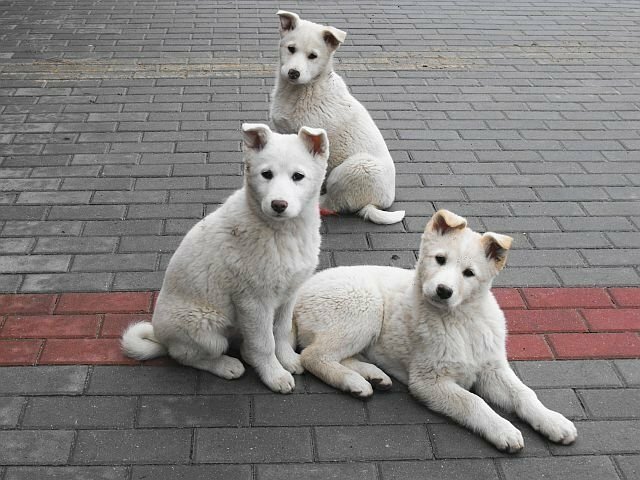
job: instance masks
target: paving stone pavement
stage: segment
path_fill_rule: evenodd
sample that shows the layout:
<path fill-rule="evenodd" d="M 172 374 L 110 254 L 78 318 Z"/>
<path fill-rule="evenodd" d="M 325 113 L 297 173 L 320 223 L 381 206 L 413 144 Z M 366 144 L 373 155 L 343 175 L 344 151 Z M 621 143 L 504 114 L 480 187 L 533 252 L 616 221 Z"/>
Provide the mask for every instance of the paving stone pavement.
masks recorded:
<path fill-rule="evenodd" d="M 128 480 L 150 478 L 256 480 L 316 479 L 391 480 L 418 479 L 540 479 L 632 480 L 640 478 L 640 427 L 639 290 L 640 282 L 640 4 L 632 1 L 579 0 L 501 1 L 482 0 L 261 1 L 77 0 L 6 0 L 0 4 L 0 292 L 50 295 L 0 296 L 0 365 L 0 388 L 0 480 L 81 479 Z M 268 120 L 268 96 L 273 83 L 278 37 L 276 11 L 279 7 L 346 30 L 349 36 L 336 55 L 336 68 L 379 125 L 397 164 L 397 209 L 408 210 L 402 224 L 381 227 L 347 216 L 324 220 L 321 268 L 365 262 L 412 267 L 426 217 L 440 207 L 465 215 L 474 228 L 510 234 L 516 240 L 507 268 L 497 279 L 501 303 L 508 311 L 514 369 L 545 403 L 576 421 L 580 437 L 574 446 L 553 446 L 523 425 L 526 447 L 520 455 L 502 455 L 472 434 L 417 404 L 400 384 L 365 403 L 338 393 L 306 374 L 298 378 L 296 391 L 287 397 L 269 393 L 250 372 L 233 383 L 165 362 L 128 365 L 114 354 L 118 332 L 129 321 L 147 317 L 170 256 L 187 229 L 241 185 L 240 123 Z M 64 292 L 106 292 L 92 298 Z M 584 290 L 554 287 L 599 287 Z"/>
<path fill-rule="evenodd" d="M 3 3 L 0 19 L 0 292 L 148 290 L 160 288 L 166 261 L 187 229 L 241 185 L 239 125 L 244 121 L 268 121 L 268 96 L 273 83 L 278 39 L 276 9 L 286 8 L 300 12 L 302 16 L 347 30 L 348 38 L 336 54 L 336 67 L 379 124 L 397 164 L 397 208 L 409 213 L 401 224 L 381 228 L 350 217 L 326 219 L 322 267 L 363 262 L 412 266 L 426 217 L 442 206 L 468 217 L 475 228 L 512 234 L 516 240 L 509 268 L 497 281 L 504 286 L 640 285 L 640 148 L 640 78 L 639 7 L 635 2 L 575 1 L 458 1 L 278 2 L 114 1 L 71 0 L 63 3 L 10 0 Z"/>

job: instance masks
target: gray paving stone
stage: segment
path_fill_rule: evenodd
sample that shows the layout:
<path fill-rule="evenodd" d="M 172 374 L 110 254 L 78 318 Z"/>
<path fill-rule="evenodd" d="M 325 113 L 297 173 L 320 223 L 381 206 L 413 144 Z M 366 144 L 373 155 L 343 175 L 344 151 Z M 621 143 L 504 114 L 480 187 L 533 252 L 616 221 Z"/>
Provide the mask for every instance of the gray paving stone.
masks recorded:
<path fill-rule="evenodd" d="M 571 419 L 580 419 L 587 418 L 584 409 L 580 400 L 573 389 L 565 388 L 567 389 L 558 388 L 556 389 L 535 389 L 536 393 L 540 401 L 548 408 L 558 412 Z"/>
<path fill-rule="evenodd" d="M 640 386 L 640 360 L 630 359 L 628 360 L 616 360 L 613 362 L 617 370 L 622 377 L 626 385 L 631 386 Z"/>
<path fill-rule="evenodd" d="M 257 465 L 257 480 L 296 480 L 302 478 L 310 480 L 323 480 L 327 479 L 340 480 L 373 480 L 377 478 L 376 467 L 370 463 L 359 463 L 301 464 Z"/>
<path fill-rule="evenodd" d="M 249 397 L 233 395 L 195 396 L 160 396 L 142 397 L 136 424 L 141 427 L 214 427 L 221 426 L 232 427 L 249 426 Z"/>
<path fill-rule="evenodd" d="M 136 397 L 93 397 L 89 396 L 75 397 L 38 397 L 30 398 L 21 425 L 29 428 L 38 427 L 64 429 L 101 428 L 109 428 L 113 427 L 122 428 L 132 428 L 136 407 Z"/>
<path fill-rule="evenodd" d="M 196 370 L 185 367 L 157 367 L 97 366 L 93 369 L 87 389 L 87 393 L 94 395 L 117 395 L 158 394 L 189 395 L 195 393 L 196 383 Z"/>
<path fill-rule="evenodd" d="M 9 427 L 9 428 L 17 426 L 19 418 L 23 409 L 24 404 L 26 403 L 26 399 L 22 397 L 0 397 L 0 428 Z"/>
<path fill-rule="evenodd" d="M 27 293 L 28 292 L 38 293 L 51 292 L 79 292 L 108 291 L 112 281 L 113 273 L 62 273 L 40 274 L 25 274 L 21 288 L 21 292 Z"/>
<path fill-rule="evenodd" d="M 601 360 L 578 361 L 568 360 L 569 361 L 545 362 L 538 362 L 528 361 L 514 362 L 515 367 L 518 374 L 525 384 L 532 388 L 583 387 L 587 388 L 596 387 L 617 387 L 623 385 L 609 362 Z"/>
<path fill-rule="evenodd" d="M 388 393 L 376 393 L 366 404 L 369 416 L 369 423 L 374 424 L 415 424 L 450 422 L 443 416 L 434 412 L 414 399 L 407 393 L 386 392 Z"/>
<path fill-rule="evenodd" d="M 252 368 L 248 368 L 240 378 L 229 381 L 205 372 L 200 372 L 197 393 L 206 395 L 227 394 L 250 394 L 254 395 L 261 394 L 271 394 L 271 392 L 261 381 L 255 372 Z M 304 390 L 304 381 L 302 376 L 294 376 L 295 384 L 294 393 L 302 393 Z M 237 353 L 231 351 L 230 356 L 239 357 Z"/>
<path fill-rule="evenodd" d="M 262 427 L 260 428 L 218 428 L 210 429 L 204 428 L 196 430 L 196 444 L 194 458 L 195 463 L 280 463 L 284 462 L 301 463 L 312 461 L 313 456 L 311 442 L 311 433 L 308 428 L 298 427 Z"/>
<path fill-rule="evenodd" d="M 499 461 L 506 480 L 531 480 L 543 478 L 548 479 L 557 479 L 578 478 L 588 480 L 610 479 L 614 480 L 619 478 L 610 458 L 605 456 L 594 456 L 590 457 L 525 458 L 502 459 Z"/>
<path fill-rule="evenodd" d="M 556 268 L 555 271 L 564 284 L 579 286 L 596 286 L 600 285 L 621 286 L 634 285 L 640 278 L 635 269 L 619 267 L 605 268 L 590 267 L 588 276 L 584 276 L 584 271 L 577 269 L 572 269 Z"/>
<path fill-rule="evenodd" d="M 67 238 L 62 243 L 59 238 L 43 237 L 38 239 L 37 243 L 33 249 L 33 253 L 100 253 L 111 252 L 116 248 L 118 237 L 101 237 L 89 238 L 85 237 Z"/>
<path fill-rule="evenodd" d="M 75 395 L 83 392 L 88 370 L 87 366 L 57 366 L 19 367 L 0 367 L 0 393 L 5 394 L 50 395 Z"/>
<path fill-rule="evenodd" d="M 457 424 L 433 424 L 428 427 L 431 441 L 436 458 L 479 458 L 509 456 L 510 454 L 500 452 L 492 445 L 473 432 Z M 513 425 L 520 430 L 524 438 L 525 448 L 518 454 L 522 456 L 529 456 L 542 457 L 548 455 L 545 440 L 538 434 L 523 424 L 516 423 Z"/>
<path fill-rule="evenodd" d="M 72 459 L 73 463 L 90 464 L 135 464 L 158 463 L 185 463 L 189 458 L 190 454 L 192 433 L 190 429 L 137 429 L 135 430 L 82 430 L 78 432 Z"/>
<path fill-rule="evenodd" d="M 5 480 L 30 480 L 36 478 L 40 480 L 126 480 L 128 476 L 126 467 L 116 466 L 85 466 L 71 467 L 63 466 L 53 467 L 42 466 L 38 467 L 9 467 L 5 476 Z"/>
<path fill-rule="evenodd" d="M 346 426 L 314 427 L 318 457 L 319 461 L 362 460 L 419 460 L 433 457 L 425 426 L 417 425 L 381 425 L 377 426 Z"/>
<path fill-rule="evenodd" d="M 333 252 L 333 256 L 336 266 L 363 265 L 373 265 L 392 266 L 402 268 L 410 269 L 414 268 L 417 258 L 413 251 L 397 251 L 378 250 L 374 251 L 339 251 Z M 419 245 L 413 248 L 418 249 Z"/>
<path fill-rule="evenodd" d="M 282 426 L 352 424 L 356 425 L 365 423 L 365 409 L 362 401 L 343 394 L 329 395 L 325 394 L 306 395 L 272 396 L 274 395 L 255 396 L 253 403 L 253 426 Z"/>
<path fill-rule="evenodd" d="M 99 272 L 104 270 L 104 265 L 109 265 L 110 270 L 114 272 L 123 271 L 154 271 L 157 261 L 157 254 L 153 253 L 143 254 L 139 253 L 131 254 L 107 254 L 75 255 L 71 267 L 71 271 L 84 272 Z"/>
<path fill-rule="evenodd" d="M 588 390 L 577 390 L 590 418 L 597 419 L 640 418 L 640 389 L 590 389 Z"/>
<path fill-rule="evenodd" d="M 212 479 L 239 480 L 252 480 L 251 466 L 247 465 L 134 465 L 132 469 L 131 480 L 145 480 L 151 478 L 170 478 L 174 480 L 208 480 Z"/>
<path fill-rule="evenodd" d="M 640 455 L 628 455 L 626 456 L 617 456 L 613 457 L 619 468 L 622 472 L 626 480 L 637 480 L 640 476 Z"/>
<path fill-rule="evenodd" d="M 74 438 L 73 431 L 58 430 L 60 431 L 0 430 L 0 443 L 4 446 L 0 451 L 0 462 L 4 465 L 21 465 L 48 464 L 53 465 L 66 463 Z"/>
<path fill-rule="evenodd" d="M 576 423 L 579 437 L 575 443 L 567 446 L 551 444 L 550 449 L 553 455 L 618 454 L 635 453 L 637 450 L 637 439 L 640 432 L 640 421 L 636 420 L 604 420 L 600 421 L 584 421 Z"/>
<path fill-rule="evenodd" d="M 381 467 L 382 475 L 385 480 L 398 480 L 423 478 L 427 478 L 431 480 L 447 480 L 451 479 L 462 480 L 496 480 L 500 478 L 495 466 L 491 460 L 466 460 L 434 460 L 419 462 L 412 461 L 398 462 L 382 462 Z"/>

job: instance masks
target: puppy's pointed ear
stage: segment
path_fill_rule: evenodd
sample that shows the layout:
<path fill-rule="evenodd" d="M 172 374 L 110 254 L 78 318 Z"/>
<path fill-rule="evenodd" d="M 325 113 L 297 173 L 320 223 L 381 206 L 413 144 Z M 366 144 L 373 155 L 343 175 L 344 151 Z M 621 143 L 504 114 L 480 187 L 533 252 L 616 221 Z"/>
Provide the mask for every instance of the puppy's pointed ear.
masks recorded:
<path fill-rule="evenodd" d="M 299 129 L 298 135 L 309 151 L 311 153 L 315 156 L 320 156 L 326 159 L 329 154 L 329 142 L 328 137 L 324 129 L 308 127 L 304 126 Z"/>
<path fill-rule="evenodd" d="M 508 251 L 511 246 L 513 240 L 512 237 L 491 232 L 487 232 L 482 235 L 481 242 L 484 248 L 487 257 L 495 262 L 497 269 L 500 270 L 505 267 Z"/>
<path fill-rule="evenodd" d="M 301 18 L 295 13 L 282 10 L 279 10 L 277 13 L 280 19 L 280 31 L 281 35 L 283 35 L 290 31 L 294 30 Z"/>
<path fill-rule="evenodd" d="M 435 213 L 427 224 L 425 229 L 425 233 L 432 232 L 434 233 L 445 234 L 453 230 L 461 230 L 467 227 L 467 220 L 445 209 L 441 209 Z"/>
<path fill-rule="evenodd" d="M 243 139 L 243 151 L 252 150 L 258 151 L 262 150 L 269 140 L 272 132 L 268 126 L 264 124 L 245 123 L 242 125 Z"/>
<path fill-rule="evenodd" d="M 328 27 L 324 28 L 326 29 L 323 32 L 323 38 L 325 42 L 329 47 L 334 52 L 345 40 L 347 33 L 334 27 Z"/>

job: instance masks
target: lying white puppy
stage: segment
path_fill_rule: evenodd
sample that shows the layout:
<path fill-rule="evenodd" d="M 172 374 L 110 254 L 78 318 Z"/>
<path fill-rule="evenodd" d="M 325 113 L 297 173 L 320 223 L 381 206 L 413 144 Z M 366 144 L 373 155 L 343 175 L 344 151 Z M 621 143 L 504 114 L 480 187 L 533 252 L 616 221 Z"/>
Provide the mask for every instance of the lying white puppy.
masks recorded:
<path fill-rule="evenodd" d="M 333 27 L 321 25 L 303 20 L 296 13 L 277 11 L 280 18 L 280 63 L 272 96 L 271 117 L 277 131 L 284 133 L 296 132 L 302 125 L 310 125 L 326 129 L 331 144 L 326 183 L 326 194 L 321 197 L 321 207 L 327 210 L 353 212 L 375 223 L 388 224 L 400 222 L 404 217 L 404 211 L 389 212 L 382 210 L 391 206 L 395 197 L 395 167 L 383 137 L 365 107 L 352 96 L 341 77 L 333 71 L 332 60 L 334 52 L 345 39 L 346 33 Z"/>
<path fill-rule="evenodd" d="M 390 267 L 362 266 L 333 268 L 317 273 L 301 288 L 294 312 L 294 324 L 302 351 L 301 356 L 303 367 L 330 385 L 360 397 L 372 396 L 372 384 L 383 389 L 390 388 L 391 380 L 380 368 L 407 384 L 411 393 L 434 411 L 442 413 L 478 433 L 502 451 L 516 452 L 525 446 L 520 431 L 494 411 L 482 398 L 518 415 L 555 443 L 569 444 L 576 439 L 577 433 L 573 423 L 560 414 L 544 407 L 533 391 L 519 380 L 508 364 L 505 349 L 506 326 L 504 316 L 490 290 L 493 279 L 503 267 L 512 241 L 510 237 L 493 233 L 478 234 L 466 227 L 466 220 L 446 210 L 440 210 L 433 215 L 423 234 L 416 270 L 411 271 Z M 362 357 L 375 364 L 363 362 Z"/>
<path fill-rule="evenodd" d="M 122 346 L 127 355 L 142 360 L 168 354 L 182 364 L 205 370 L 224 378 L 231 379 L 241 376 L 245 369 L 239 360 L 224 354 L 228 347 L 228 338 L 236 332 L 243 337 L 242 354 L 244 359 L 255 368 L 263 382 L 275 392 L 290 393 L 295 385 L 291 373 L 302 373 L 299 357 L 291 346 L 291 321 L 295 294 L 300 285 L 311 276 L 317 265 L 320 244 L 318 200 L 329 153 L 328 139 L 324 130 L 302 127 L 297 135 L 281 135 L 260 124 L 243 124 L 245 178 L 244 187 L 236 192 L 217 210 L 196 224 L 186 235 L 169 263 L 151 322 L 134 323 L 123 335 Z"/>

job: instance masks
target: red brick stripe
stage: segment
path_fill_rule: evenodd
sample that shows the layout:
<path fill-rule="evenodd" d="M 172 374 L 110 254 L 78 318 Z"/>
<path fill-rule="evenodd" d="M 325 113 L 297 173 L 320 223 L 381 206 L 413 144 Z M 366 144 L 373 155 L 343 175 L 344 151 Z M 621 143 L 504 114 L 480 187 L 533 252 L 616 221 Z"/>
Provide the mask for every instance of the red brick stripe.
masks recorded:
<path fill-rule="evenodd" d="M 513 360 L 538 360 L 640 358 L 640 287 L 622 288 L 496 288 L 494 293 L 505 313 L 510 334 L 507 340 L 508 357 Z M 83 293 L 0 295 L 0 365 L 110 364 L 131 365 L 140 363 L 123 356 L 119 346 L 119 337 L 128 324 L 151 318 L 156 292 L 119 292 L 115 293 Z M 144 363 L 154 365 L 172 363 L 165 358 Z"/>

